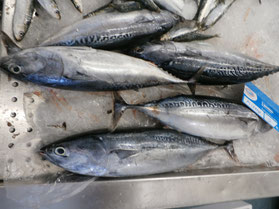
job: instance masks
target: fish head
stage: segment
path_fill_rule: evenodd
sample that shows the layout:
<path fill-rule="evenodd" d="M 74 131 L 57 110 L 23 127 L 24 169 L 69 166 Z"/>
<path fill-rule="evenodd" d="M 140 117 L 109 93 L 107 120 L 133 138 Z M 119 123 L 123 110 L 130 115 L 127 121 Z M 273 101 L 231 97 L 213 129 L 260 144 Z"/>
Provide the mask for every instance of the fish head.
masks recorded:
<path fill-rule="evenodd" d="M 169 60 L 169 58 L 165 52 L 164 54 L 164 45 L 160 43 L 148 43 L 141 45 L 134 48 L 129 51 L 129 54 L 136 57 L 146 60 L 150 61 L 160 66 L 164 62 Z"/>
<path fill-rule="evenodd" d="M 41 149 L 40 154 L 44 156 L 48 160 L 54 164 L 65 169 L 74 173 L 83 174 L 83 175 L 100 176 L 104 175 L 106 173 L 107 159 L 107 155 L 106 150 L 102 142 L 97 140 L 88 140 L 77 140 L 54 144 L 45 147 Z"/>
<path fill-rule="evenodd" d="M 12 74 L 20 76 L 21 75 L 29 74 L 37 72 L 41 70 L 46 66 L 47 60 L 43 57 L 38 54 L 38 53 L 30 51 L 25 51 L 25 50 L 18 53 L 12 54 L 8 56 L 4 57 L 0 59 L 0 67 L 6 71 Z"/>
<path fill-rule="evenodd" d="M 0 59 L 0 68 L 19 79 L 27 80 L 31 80 L 35 78 L 60 74 L 61 71 L 63 71 L 63 68 L 61 68 L 62 62 L 58 56 L 51 55 L 47 50 L 38 48 L 32 49 L 23 50 L 19 52 L 9 55 Z"/>

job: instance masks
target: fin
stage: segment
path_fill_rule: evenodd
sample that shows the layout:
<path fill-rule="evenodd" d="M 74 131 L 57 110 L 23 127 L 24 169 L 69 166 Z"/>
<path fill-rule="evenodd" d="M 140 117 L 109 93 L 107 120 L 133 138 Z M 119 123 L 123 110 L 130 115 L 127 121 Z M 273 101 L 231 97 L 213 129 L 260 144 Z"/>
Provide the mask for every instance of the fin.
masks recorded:
<path fill-rule="evenodd" d="M 233 141 L 229 141 L 227 142 L 222 146 L 232 159 L 233 160 L 237 163 L 238 163 L 240 162 L 235 152 L 233 144 Z"/>
<path fill-rule="evenodd" d="M 187 84 L 193 95 L 195 95 L 196 85 L 198 80 L 206 68 L 206 66 L 202 67 L 201 67 L 193 77 L 189 79 Z"/>
<path fill-rule="evenodd" d="M 153 11 L 160 12 L 160 9 L 154 1 L 155 0 L 136 0 L 139 1 L 147 8 Z"/>
<path fill-rule="evenodd" d="M 194 83 L 189 83 L 187 84 L 193 96 L 194 95 L 195 95 L 196 88 L 196 84 Z"/>
<path fill-rule="evenodd" d="M 117 125 L 122 116 L 124 112 L 128 107 L 129 106 L 123 99 L 119 94 L 118 92 L 113 92 L 114 106 L 113 113 L 112 124 L 110 129 L 112 133 L 117 127 Z"/>
<path fill-rule="evenodd" d="M 81 0 L 71 0 L 77 10 L 81 13 L 83 12 L 83 8 Z"/>
<path fill-rule="evenodd" d="M 118 157 L 122 160 L 129 157 L 134 156 L 139 153 L 137 152 L 139 151 L 131 150 L 126 150 L 121 149 L 117 150 L 113 150 L 109 152 L 112 153 L 116 153 Z"/>
<path fill-rule="evenodd" d="M 18 46 L 16 44 L 3 30 L 1 33 L 1 37 L 5 47 L 6 47 L 8 54 L 17 53 L 15 52 L 21 51 L 21 48 Z"/>
<path fill-rule="evenodd" d="M 188 83 L 197 83 L 198 80 L 203 73 L 207 66 L 204 66 L 202 67 L 198 70 L 196 74 L 194 74 L 194 76 L 188 80 Z"/>

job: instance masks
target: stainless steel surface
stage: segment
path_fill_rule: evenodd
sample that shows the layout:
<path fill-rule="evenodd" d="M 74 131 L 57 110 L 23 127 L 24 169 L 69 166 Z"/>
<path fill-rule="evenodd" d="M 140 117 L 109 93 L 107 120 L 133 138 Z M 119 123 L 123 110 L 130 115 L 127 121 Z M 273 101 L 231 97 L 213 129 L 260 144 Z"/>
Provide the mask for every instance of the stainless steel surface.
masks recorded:
<path fill-rule="evenodd" d="M 279 185 L 275 183 L 279 177 L 279 171 L 274 169 L 254 169 L 254 171 L 247 169 L 225 170 L 203 170 L 193 173 L 172 175 L 174 174 L 157 176 L 146 178 L 141 178 L 113 180 L 102 180 L 93 182 L 84 190 L 75 196 L 60 202 L 52 204 L 48 203 L 42 204 L 41 207 L 47 206 L 46 208 L 52 209 L 57 208 L 63 208 L 66 204 L 68 208 L 105 208 L 125 209 L 136 208 L 173 208 L 186 206 L 190 206 L 245 199 L 252 199 L 260 197 L 265 197 L 278 196 Z M 47 187 L 51 187 L 51 185 L 36 185 L 36 189 L 31 185 L 20 185 L 16 186 L 10 191 L 19 194 L 28 194 L 30 190 L 36 191 L 40 194 L 40 191 L 48 191 Z M 79 183 L 65 183 L 69 186 L 79 187 Z M 19 200 L 24 198 L 19 196 Z M 16 203 L 13 208 L 17 208 Z M 25 199 L 26 203 L 29 200 Z"/>
<path fill-rule="evenodd" d="M 193 165 L 177 173 L 149 177 L 125 179 L 100 180 L 91 183 L 86 189 L 69 199 L 73 204 L 82 202 L 86 199 L 91 201 L 85 204 L 99 208 L 163 208 L 178 207 L 241 199 L 255 198 L 279 195 L 279 187 L 276 183 L 279 176 L 276 166 L 279 166 L 279 134 L 273 130 L 268 133 L 256 136 L 246 140 L 238 140 L 234 142 L 235 149 L 240 161 L 239 165 L 234 163 L 222 149 L 213 152 Z M 25 178 L 33 183 L 47 183 L 48 179 L 63 170 L 41 159 L 37 152 L 42 145 L 53 142 L 70 135 L 107 129 L 111 122 L 112 98 L 110 92 L 106 93 L 76 92 L 48 88 L 17 81 L 0 71 L 0 111 L 2 115 L 0 122 L 0 179 L 3 178 L 11 199 L 16 199 L 16 194 L 12 191 L 23 191 L 26 196 L 30 195 L 29 191 L 45 188 L 43 191 L 50 191 L 46 188 L 53 186 L 48 184 L 28 185 L 18 185 L 16 190 L 11 189 L 11 180 Z M 279 53 L 278 40 L 279 23 L 273 21 L 278 19 L 279 2 L 275 1 L 264 2 L 260 7 L 255 0 L 238 1 L 210 32 L 219 34 L 221 38 L 209 42 L 224 48 L 240 51 L 270 63 L 279 65 L 277 57 Z M 41 8 L 37 10 L 39 16 L 35 17 L 25 39 L 19 45 L 26 47 L 35 45 L 61 28 L 81 18 L 81 14 L 73 7 L 70 1 L 64 3 L 58 2 L 62 17 L 61 21 L 50 18 Z M 120 92 L 128 103 L 141 103 L 182 93 L 190 93 L 185 88 L 172 86 Z M 157 122 L 138 112 L 127 111 L 120 122 L 120 128 L 136 128 L 160 126 Z M 230 87 L 214 87 L 202 86 L 198 87 L 198 94 L 208 94 L 237 99 L 241 98 L 242 85 Z M 259 79 L 256 83 L 279 103 L 278 84 L 279 74 Z M 12 37 L 11 24 L 14 0 L 6 0 L 3 16 L 3 30 Z M 74 183 L 72 188 L 79 188 L 79 183 Z M 242 169 L 243 166 L 250 166 L 250 169 Z M 5 54 L 3 47 L 1 55 Z"/>

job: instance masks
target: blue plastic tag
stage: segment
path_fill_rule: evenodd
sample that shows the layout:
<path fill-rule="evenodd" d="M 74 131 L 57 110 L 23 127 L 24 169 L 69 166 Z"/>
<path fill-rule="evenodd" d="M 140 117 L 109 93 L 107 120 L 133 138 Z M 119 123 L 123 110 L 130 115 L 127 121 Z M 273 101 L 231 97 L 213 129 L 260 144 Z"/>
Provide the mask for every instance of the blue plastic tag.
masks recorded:
<path fill-rule="evenodd" d="M 250 82 L 246 83 L 243 96 L 242 102 L 245 104 L 259 116 L 279 132 L 279 128 L 278 124 L 279 118 L 279 106 L 273 101 L 265 94 L 252 83 Z"/>

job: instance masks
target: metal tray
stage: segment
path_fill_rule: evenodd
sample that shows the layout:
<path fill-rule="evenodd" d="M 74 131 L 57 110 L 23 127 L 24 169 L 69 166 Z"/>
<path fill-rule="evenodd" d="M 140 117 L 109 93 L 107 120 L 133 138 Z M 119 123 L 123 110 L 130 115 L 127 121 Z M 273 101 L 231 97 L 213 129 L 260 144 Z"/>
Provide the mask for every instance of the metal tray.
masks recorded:
<path fill-rule="evenodd" d="M 279 135 L 276 131 L 272 130 L 265 134 L 260 134 L 249 139 L 235 141 L 234 146 L 241 163 L 237 164 L 232 161 L 223 150 L 216 150 L 190 167 L 168 174 L 140 178 L 118 179 L 103 179 L 93 182 L 83 191 L 73 198 L 82 199 L 85 195 L 97 208 L 168 208 L 241 199 L 275 196 L 279 195 L 279 187 L 276 183 L 279 176 L 277 169 L 279 165 Z M 0 71 L 0 112 L 2 113 L 0 123 L 0 178 L 7 182 L 11 180 L 19 180 L 17 190 L 29 188 L 33 185 L 20 185 L 20 179 L 28 179 L 38 187 L 48 187 L 47 180 L 63 170 L 41 159 L 37 152 L 40 147 L 70 135 L 107 129 L 111 124 L 112 97 L 110 92 L 82 92 L 53 89 L 18 81 Z M 208 41 L 221 48 L 239 51 L 267 62 L 279 65 L 277 57 L 279 50 L 277 46 L 279 40 L 277 36 L 279 28 L 278 17 L 279 2 L 274 0 L 258 5 L 258 1 L 249 0 L 245 1 L 237 1 L 228 12 L 208 33 L 217 33 L 222 37 Z M 62 16 L 62 20 L 56 20 L 50 17 L 40 7 L 36 6 L 38 16 L 34 17 L 30 28 L 23 41 L 17 44 L 23 47 L 30 47 L 34 46 L 63 27 L 81 19 L 82 15 L 74 8 L 70 1 L 58 1 Z M 189 93 L 185 89 L 172 86 L 142 89 L 138 91 L 126 91 L 120 92 L 129 103 L 140 103 L 183 93 Z M 138 112 L 127 110 L 120 122 L 119 129 L 154 127 L 160 127 L 159 123 Z M 225 87 L 198 86 L 197 94 L 211 95 L 241 100 L 243 85 Z M 257 80 L 256 84 L 278 103 L 279 99 L 279 94 L 277 90 L 279 86 L 279 75 L 277 74 Z M 2 24 L 2 30 L 12 37 L 11 26 L 15 0 L 5 0 L 4 5 Z M 97 3 L 86 7 L 89 11 L 100 7 Z M 1 46 L 1 56 L 5 56 L 5 49 Z M 71 181 L 63 184 L 76 184 Z"/>

